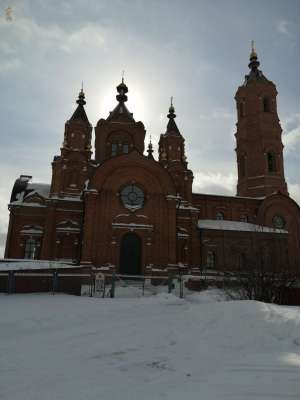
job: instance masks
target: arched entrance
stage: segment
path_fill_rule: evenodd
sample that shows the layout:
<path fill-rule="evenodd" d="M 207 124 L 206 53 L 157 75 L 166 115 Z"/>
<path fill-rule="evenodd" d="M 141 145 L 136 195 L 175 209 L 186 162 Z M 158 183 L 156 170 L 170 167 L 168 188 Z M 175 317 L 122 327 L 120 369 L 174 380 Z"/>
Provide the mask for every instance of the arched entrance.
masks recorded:
<path fill-rule="evenodd" d="M 120 267 L 119 269 L 121 274 L 125 274 L 136 275 L 141 274 L 141 264 L 142 246 L 142 242 L 138 235 L 134 233 L 128 233 L 123 236 L 121 243 L 120 256 Z"/>

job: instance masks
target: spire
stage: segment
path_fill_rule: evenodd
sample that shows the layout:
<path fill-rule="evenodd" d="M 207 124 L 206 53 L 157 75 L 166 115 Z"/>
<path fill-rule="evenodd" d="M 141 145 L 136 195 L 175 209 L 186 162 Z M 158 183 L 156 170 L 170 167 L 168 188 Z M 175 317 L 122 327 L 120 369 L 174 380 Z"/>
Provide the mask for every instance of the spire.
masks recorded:
<path fill-rule="evenodd" d="M 167 116 L 169 119 L 169 121 L 167 125 L 167 132 L 165 133 L 174 133 L 178 135 L 179 134 L 180 136 L 180 132 L 176 124 L 175 119 L 176 118 L 175 109 L 173 103 L 173 95 L 171 98 L 171 103 L 169 109 L 169 113 Z"/>
<path fill-rule="evenodd" d="M 252 39 L 251 43 L 251 47 L 250 60 L 249 67 L 252 71 L 256 71 L 258 67 L 260 64 L 258 60 L 257 53 L 255 51 L 254 46 L 254 42 Z"/>
<path fill-rule="evenodd" d="M 153 153 L 153 148 L 151 140 L 151 134 L 150 136 L 150 140 L 149 142 L 147 151 L 148 155 L 148 159 L 150 159 L 154 160 Z"/>
<path fill-rule="evenodd" d="M 124 82 L 124 78 L 122 75 L 122 80 L 120 84 L 116 87 L 118 94 L 116 98 L 119 103 L 111 113 L 107 119 L 108 121 L 121 122 L 135 122 L 133 116 L 133 115 L 127 108 L 125 104 L 125 103 L 128 99 L 126 93 L 128 93 L 128 88 Z"/>
<path fill-rule="evenodd" d="M 78 105 L 78 106 L 70 119 L 70 121 L 72 121 L 78 119 L 89 123 L 84 107 L 84 106 L 86 103 L 85 99 L 85 95 L 83 91 L 83 83 L 77 99 L 76 102 Z"/>
<path fill-rule="evenodd" d="M 82 81 L 82 86 L 78 96 L 78 98 L 76 102 L 78 104 L 82 106 L 86 104 L 85 97 L 85 95 L 83 91 L 83 83 Z"/>
<path fill-rule="evenodd" d="M 250 59 L 248 66 L 250 69 L 249 75 L 245 75 L 245 79 L 244 86 L 248 85 L 249 83 L 257 81 L 264 82 L 269 82 L 265 76 L 263 75 L 262 71 L 257 68 L 260 66 L 260 62 L 258 61 L 258 57 L 254 47 L 254 42 L 252 39 L 251 44 L 251 51 L 249 59 Z"/>

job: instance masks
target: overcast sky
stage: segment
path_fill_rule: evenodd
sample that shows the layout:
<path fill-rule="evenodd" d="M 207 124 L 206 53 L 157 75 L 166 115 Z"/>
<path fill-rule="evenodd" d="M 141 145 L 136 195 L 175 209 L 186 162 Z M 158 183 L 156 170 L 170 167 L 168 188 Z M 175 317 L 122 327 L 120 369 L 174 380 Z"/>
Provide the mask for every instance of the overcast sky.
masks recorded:
<path fill-rule="evenodd" d="M 186 150 L 189 166 L 194 172 L 194 191 L 209 193 L 235 194 L 236 180 L 236 166 L 234 137 L 236 117 L 234 95 L 247 72 L 251 39 L 255 40 L 255 45 L 264 74 L 278 86 L 278 111 L 283 130 L 285 170 L 290 193 L 299 203 L 300 197 L 299 156 L 300 148 L 300 93 L 299 76 L 300 54 L 300 0 L 205 1 L 149 0 L 94 0 L 50 1 L 26 0 L 0 1 L 0 77 L 1 86 L 0 206 L 0 236 L 3 246 L 8 220 L 7 206 L 14 181 L 21 174 L 33 175 L 33 180 L 39 182 L 51 182 L 51 162 L 55 154 L 59 154 L 64 132 L 64 124 L 75 109 L 75 102 L 83 80 L 87 101 L 86 112 L 93 127 L 100 118 L 105 118 L 115 105 L 116 85 L 120 82 L 123 69 L 129 90 L 128 107 L 136 119 L 144 122 L 148 140 L 150 133 L 155 148 L 160 134 L 165 130 L 170 96 L 174 96 L 178 127 L 186 140 Z M 5 17 L 4 11 L 9 5 L 12 9 L 12 21 Z"/>

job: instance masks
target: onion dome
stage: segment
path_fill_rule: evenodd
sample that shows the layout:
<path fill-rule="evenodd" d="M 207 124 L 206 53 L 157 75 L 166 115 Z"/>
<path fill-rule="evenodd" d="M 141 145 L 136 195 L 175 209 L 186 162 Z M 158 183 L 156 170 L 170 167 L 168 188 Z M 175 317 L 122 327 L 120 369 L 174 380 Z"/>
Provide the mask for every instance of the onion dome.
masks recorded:
<path fill-rule="evenodd" d="M 249 75 L 245 75 L 244 87 L 245 85 L 246 87 L 249 83 L 254 82 L 269 82 L 267 78 L 263 75 L 262 71 L 257 68 L 260 66 L 260 62 L 258 61 L 258 57 L 256 52 L 254 48 L 254 41 L 252 41 L 251 44 L 250 62 L 249 62 L 248 66 L 250 69 Z"/>
<path fill-rule="evenodd" d="M 128 96 L 127 98 L 126 93 L 128 92 L 128 88 L 124 82 L 124 78 L 122 78 L 122 82 L 116 87 L 118 93 L 119 93 L 116 97 L 117 101 L 120 102 L 126 102 L 128 100 Z"/>
<path fill-rule="evenodd" d="M 116 96 L 118 103 L 114 110 L 110 112 L 109 117 L 108 115 L 107 121 L 116 122 L 121 122 L 130 123 L 135 122 L 133 116 L 133 115 L 127 108 L 125 104 L 125 103 L 128 99 L 126 93 L 128 93 L 128 88 L 124 82 L 124 78 L 122 78 L 122 82 L 116 87 L 118 93 Z"/>
<path fill-rule="evenodd" d="M 176 124 L 175 119 L 176 118 L 175 109 L 173 103 L 173 97 L 171 97 L 171 104 L 169 108 L 169 113 L 167 116 L 169 119 L 169 121 L 167 125 L 167 129 L 166 133 L 172 133 L 178 135 L 180 135 L 180 132 Z"/>

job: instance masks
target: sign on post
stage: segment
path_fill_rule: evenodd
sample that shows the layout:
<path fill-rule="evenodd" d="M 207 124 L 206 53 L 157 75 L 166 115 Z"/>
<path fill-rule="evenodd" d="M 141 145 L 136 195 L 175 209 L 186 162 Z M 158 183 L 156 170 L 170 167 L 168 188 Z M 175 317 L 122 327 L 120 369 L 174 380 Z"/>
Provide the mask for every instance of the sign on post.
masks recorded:
<path fill-rule="evenodd" d="M 95 283 L 94 296 L 97 297 L 103 297 L 104 292 L 105 288 L 105 277 L 103 273 L 96 273 L 95 276 Z"/>

